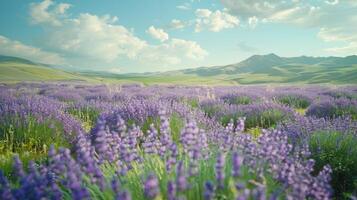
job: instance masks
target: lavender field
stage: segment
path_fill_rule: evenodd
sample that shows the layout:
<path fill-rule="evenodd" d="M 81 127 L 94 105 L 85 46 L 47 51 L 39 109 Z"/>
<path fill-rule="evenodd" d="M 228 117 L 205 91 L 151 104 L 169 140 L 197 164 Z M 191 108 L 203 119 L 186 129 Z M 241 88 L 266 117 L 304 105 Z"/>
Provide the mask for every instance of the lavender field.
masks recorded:
<path fill-rule="evenodd" d="M 357 0 L 104 0 L 0 0 L 0 200 L 264 200 L 357 200 Z"/>
<path fill-rule="evenodd" d="M 0 85 L 0 199 L 156 199 L 180 200 L 185 199 L 240 199 L 355 199 L 357 184 L 357 91 L 356 86 L 342 87 L 304 86 L 298 87 L 238 86 L 227 87 L 145 86 L 135 85 L 99 85 L 20 83 L 13 85 Z"/>

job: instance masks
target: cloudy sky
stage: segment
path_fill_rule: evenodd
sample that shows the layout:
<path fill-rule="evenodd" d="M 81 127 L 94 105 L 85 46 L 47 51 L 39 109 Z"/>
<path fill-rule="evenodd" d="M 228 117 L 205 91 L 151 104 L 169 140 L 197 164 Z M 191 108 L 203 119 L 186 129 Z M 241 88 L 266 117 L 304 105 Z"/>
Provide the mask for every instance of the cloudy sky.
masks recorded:
<path fill-rule="evenodd" d="M 275 53 L 281 56 L 299 56 L 303 55 L 312 56 L 342 56 L 357 54 L 357 0 L 194 0 L 185 0 L 181 1 L 167 0 L 98 0 L 80 1 L 58 0 L 29 1 L 25 0 L 0 0 L 0 54 L 22 57 L 38 62 L 83 69 L 109 71 L 117 73 L 159 71 L 205 66 L 223 65 L 237 62 L 254 54 L 262 54 Z"/>

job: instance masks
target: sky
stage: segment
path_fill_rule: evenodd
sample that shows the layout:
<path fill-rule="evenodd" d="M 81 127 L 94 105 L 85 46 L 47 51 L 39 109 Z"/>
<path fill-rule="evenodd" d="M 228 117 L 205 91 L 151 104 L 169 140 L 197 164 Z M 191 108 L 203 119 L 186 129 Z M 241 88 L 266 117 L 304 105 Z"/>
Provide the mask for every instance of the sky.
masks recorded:
<path fill-rule="evenodd" d="M 0 0 L 0 54 L 25 58 L 37 62 L 76 69 L 105 71 L 115 73 L 135 73 L 173 70 L 206 66 L 218 66 L 236 63 L 252 55 L 274 53 L 280 56 L 290 57 L 295 56 L 344 56 L 357 54 L 357 0 L 179 0 L 107 0 L 103 1 L 97 0 L 76 1 L 64 0 Z"/>

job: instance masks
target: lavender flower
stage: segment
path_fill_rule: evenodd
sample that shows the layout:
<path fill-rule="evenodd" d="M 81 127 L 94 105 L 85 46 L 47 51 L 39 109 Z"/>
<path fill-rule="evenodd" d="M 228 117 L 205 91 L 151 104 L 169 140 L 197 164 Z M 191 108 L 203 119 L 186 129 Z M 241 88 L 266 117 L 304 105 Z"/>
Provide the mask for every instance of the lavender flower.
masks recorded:
<path fill-rule="evenodd" d="M 179 161 L 177 165 L 176 172 L 176 180 L 177 190 L 180 191 L 184 191 L 189 188 L 188 187 L 187 176 L 185 170 L 184 165 L 182 161 Z"/>
<path fill-rule="evenodd" d="M 218 188 L 223 189 L 224 187 L 224 182 L 225 176 L 224 172 L 225 158 L 223 154 L 222 153 L 218 153 L 215 168 L 216 175 L 216 179 L 218 186 Z"/>
<path fill-rule="evenodd" d="M 206 181 L 204 185 L 204 189 L 203 198 L 206 200 L 212 200 L 214 198 L 215 192 L 214 184 L 208 181 L 207 182 Z"/>
<path fill-rule="evenodd" d="M 15 176 L 21 179 L 22 178 L 24 178 L 25 173 L 24 173 L 22 164 L 21 160 L 20 160 L 18 155 L 15 155 L 14 158 L 14 164 L 13 169 L 14 167 Z"/>
<path fill-rule="evenodd" d="M 174 143 L 172 143 L 169 150 L 170 153 L 166 161 L 166 169 L 169 173 L 170 172 L 175 164 L 176 164 L 177 160 L 178 152 L 177 145 Z"/>
<path fill-rule="evenodd" d="M 237 153 L 239 152 L 234 152 L 232 156 L 232 176 L 237 178 L 238 177 L 240 176 L 240 172 L 242 163 L 243 163 L 243 158 Z"/>
<path fill-rule="evenodd" d="M 0 169 L 0 195 L 1 199 L 7 200 L 11 200 L 15 198 L 12 195 L 10 185 L 7 179 L 4 175 L 2 171 Z"/>
<path fill-rule="evenodd" d="M 159 183 L 157 177 L 153 174 L 149 174 L 144 182 L 144 194 L 147 198 L 152 199 L 153 199 L 158 196 L 160 192 L 159 187 Z"/>
<path fill-rule="evenodd" d="M 176 185 L 173 181 L 169 181 L 167 185 L 167 196 L 168 200 L 176 200 Z"/>

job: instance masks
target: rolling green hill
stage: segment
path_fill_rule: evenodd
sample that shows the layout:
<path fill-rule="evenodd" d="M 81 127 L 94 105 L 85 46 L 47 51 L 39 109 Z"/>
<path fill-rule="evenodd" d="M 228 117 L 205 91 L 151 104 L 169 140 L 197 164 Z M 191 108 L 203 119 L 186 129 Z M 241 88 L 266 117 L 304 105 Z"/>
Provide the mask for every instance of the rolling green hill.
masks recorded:
<path fill-rule="evenodd" d="M 47 65 L 35 63 L 31 61 L 25 59 L 14 57 L 4 56 L 0 56 L 0 81 L 3 82 L 31 81 L 60 81 L 64 80 L 69 81 L 86 81 L 89 79 L 83 76 L 68 72 L 48 67 Z"/>
<path fill-rule="evenodd" d="M 26 59 L 16 57 L 6 56 L 0 55 L 0 83 L 13 83 L 25 81 L 27 82 L 50 81 L 66 81 L 77 82 L 100 83 L 113 83 L 130 82 L 130 80 L 123 79 L 116 77 L 107 77 L 109 76 L 97 72 L 90 74 L 82 72 L 65 70 L 67 69 L 63 68 L 63 69 L 59 66 L 53 66 L 45 64 L 40 63 L 36 63 Z"/>
<path fill-rule="evenodd" d="M 132 74 L 125 74 L 119 75 L 106 72 L 98 72 L 94 71 L 80 72 L 69 71 L 63 68 L 36 63 L 25 59 L 5 56 L 0 56 L 0 82 L 37 81 L 75 81 L 116 83 L 121 82 L 133 82 L 147 84 L 184 84 L 188 85 L 197 84 L 219 85 L 244 84 L 320 84 L 324 83 L 337 84 L 357 84 L 357 56 L 337 57 L 309 57 L 305 56 L 288 58 L 284 57 L 280 57 L 274 54 L 266 55 L 255 55 L 241 62 L 225 66 L 203 67 L 181 70 L 154 73 Z"/>
<path fill-rule="evenodd" d="M 239 84 L 252 84 L 275 83 L 305 83 L 309 84 L 316 83 L 347 84 L 357 84 L 357 56 L 337 57 L 310 57 L 304 56 L 287 58 L 278 56 L 274 54 L 270 54 L 266 55 L 255 55 L 241 62 L 234 64 L 225 66 L 205 67 L 168 72 L 151 75 L 153 77 L 186 76 L 191 77 L 196 77 L 202 79 L 215 79 L 219 81 L 223 80 L 227 82 Z"/>

